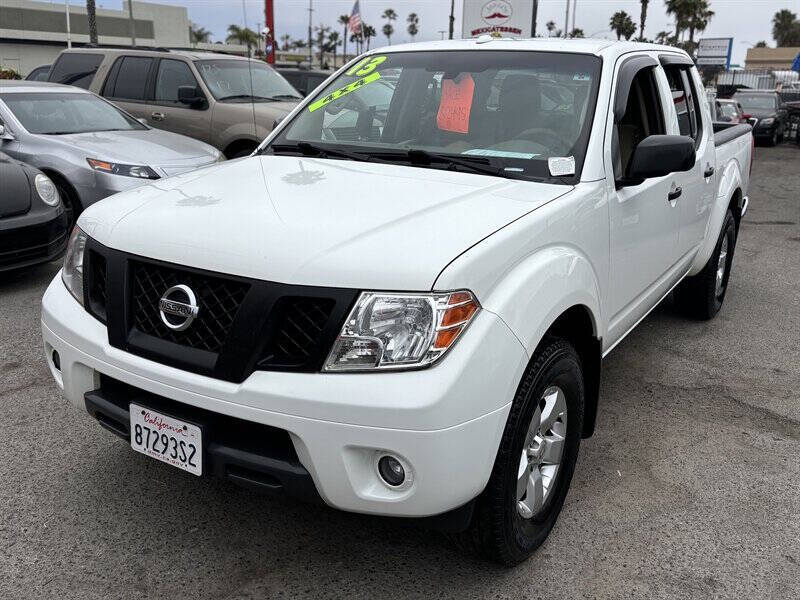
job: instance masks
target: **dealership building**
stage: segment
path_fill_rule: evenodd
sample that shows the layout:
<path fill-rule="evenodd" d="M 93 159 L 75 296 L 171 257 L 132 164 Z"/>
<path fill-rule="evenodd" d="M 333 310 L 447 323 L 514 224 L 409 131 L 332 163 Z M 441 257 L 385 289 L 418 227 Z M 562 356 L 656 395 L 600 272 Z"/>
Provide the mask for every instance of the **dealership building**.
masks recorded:
<path fill-rule="evenodd" d="M 0 0 L 0 67 L 11 68 L 24 76 L 36 67 L 52 63 L 67 43 L 66 11 L 64 2 L 43 2 L 28 0 Z M 137 45 L 162 47 L 185 48 L 190 46 L 189 30 L 190 24 L 187 8 L 146 2 L 133 2 L 134 29 Z M 120 11 L 97 8 L 96 14 L 99 45 L 131 45 L 131 24 L 127 0 Z M 88 25 L 85 3 L 69 5 L 70 36 L 74 46 L 89 44 Z"/>

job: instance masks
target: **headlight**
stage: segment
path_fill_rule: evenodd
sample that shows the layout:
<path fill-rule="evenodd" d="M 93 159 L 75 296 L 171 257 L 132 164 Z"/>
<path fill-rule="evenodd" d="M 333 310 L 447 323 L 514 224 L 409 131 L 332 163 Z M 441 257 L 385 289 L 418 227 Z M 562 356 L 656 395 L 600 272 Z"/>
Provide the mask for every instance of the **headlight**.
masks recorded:
<path fill-rule="evenodd" d="M 440 358 L 456 341 L 478 311 L 479 304 L 470 291 L 457 291 L 448 293 L 418 294 L 390 294 L 378 292 L 363 292 L 348 317 L 325 363 L 324 371 L 340 371 L 415 368 L 431 364 Z"/>
<path fill-rule="evenodd" d="M 51 206 L 56 206 L 59 202 L 59 197 L 58 192 L 53 182 L 45 175 L 40 173 L 35 176 L 34 183 L 36 190 L 42 201 Z"/>
<path fill-rule="evenodd" d="M 763 126 L 768 126 L 772 124 L 775 120 L 774 118 L 764 118 L 758 123 Z"/>
<path fill-rule="evenodd" d="M 158 179 L 160 177 L 154 170 L 147 166 L 139 165 L 131 165 L 112 163 L 95 159 L 86 159 L 90 166 L 95 170 L 111 174 L 146 179 Z"/>
<path fill-rule="evenodd" d="M 87 239 L 87 235 L 77 226 L 75 226 L 70 236 L 65 256 L 62 272 L 62 279 L 66 287 L 69 291 L 82 306 L 84 304 L 83 293 L 83 266 L 84 252 Z"/>

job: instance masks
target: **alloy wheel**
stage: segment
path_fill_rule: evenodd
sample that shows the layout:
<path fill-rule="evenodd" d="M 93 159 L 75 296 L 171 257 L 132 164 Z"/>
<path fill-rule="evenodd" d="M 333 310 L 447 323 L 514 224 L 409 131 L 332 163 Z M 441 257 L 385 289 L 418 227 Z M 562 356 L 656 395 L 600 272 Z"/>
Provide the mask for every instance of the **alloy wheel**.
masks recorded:
<path fill-rule="evenodd" d="M 565 393 L 558 386 L 551 386 L 544 391 L 535 410 L 525 438 L 519 464 L 516 493 L 518 514 L 525 519 L 529 519 L 540 513 L 555 486 L 566 442 L 567 424 L 567 407 Z"/>

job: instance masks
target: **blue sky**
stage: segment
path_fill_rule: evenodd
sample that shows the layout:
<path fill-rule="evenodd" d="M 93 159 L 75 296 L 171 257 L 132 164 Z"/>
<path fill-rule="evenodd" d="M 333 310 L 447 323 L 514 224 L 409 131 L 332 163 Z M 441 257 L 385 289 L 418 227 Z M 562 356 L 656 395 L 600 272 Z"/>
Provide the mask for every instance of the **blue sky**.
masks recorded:
<path fill-rule="evenodd" d="M 800 2 L 796 0 L 710 0 L 711 7 L 716 13 L 704 35 L 708 37 L 734 37 L 733 63 L 743 62 L 747 47 L 763 39 L 772 45 L 771 30 L 771 17 L 783 7 L 800 13 Z M 399 15 L 392 42 L 397 43 L 411 40 L 405 30 L 405 19 L 409 12 L 416 12 L 420 18 L 418 41 L 440 38 L 439 30 L 447 30 L 450 0 L 361 0 L 362 19 L 380 31 L 383 22 L 380 16 L 385 8 L 393 8 Z M 211 31 L 215 41 L 224 39 L 227 26 L 232 23 L 242 24 L 244 20 L 241 0 L 154 0 L 161 3 L 186 6 L 191 20 Z M 577 13 L 576 26 L 582 28 L 587 36 L 613 38 L 607 24 L 611 16 L 616 10 L 626 10 L 638 24 L 640 8 L 640 0 L 577 0 Z M 288 33 L 295 38 L 306 38 L 308 23 L 308 0 L 274 0 L 277 36 Z M 341 27 L 336 24 L 337 16 L 350 12 L 354 0 L 314 0 L 313 23 Z M 658 31 L 672 29 L 673 25 L 664 13 L 663 0 L 650 0 L 645 35 L 652 38 Z M 564 24 L 566 0 L 540 0 L 538 23 L 542 30 L 546 21 L 553 20 L 560 29 Z M 256 23 L 264 21 L 263 10 L 264 2 L 259 0 L 244 0 L 248 27 L 255 29 Z M 96 0 L 99 7 L 120 9 L 122 0 Z M 456 36 L 460 31 L 460 16 L 461 0 L 456 0 Z M 372 45 L 386 44 L 386 37 L 379 36 Z M 75 4 L 84 4 L 79 0 L 70 0 Z M 63 0 L 52 0 L 58 4 Z"/>

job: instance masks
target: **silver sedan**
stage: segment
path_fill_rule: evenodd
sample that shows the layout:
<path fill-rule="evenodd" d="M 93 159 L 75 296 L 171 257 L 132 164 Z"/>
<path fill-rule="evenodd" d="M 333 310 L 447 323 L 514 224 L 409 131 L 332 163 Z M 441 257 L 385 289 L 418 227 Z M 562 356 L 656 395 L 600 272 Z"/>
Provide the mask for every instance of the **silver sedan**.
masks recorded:
<path fill-rule="evenodd" d="M 0 81 L 0 151 L 36 167 L 48 175 L 57 186 L 71 224 L 85 207 L 108 196 L 155 180 L 195 169 L 225 159 L 220 152 L 208 144 L 177 134 L 151 128 L 93 93 L 71 86 L 29 81 Z"/>

